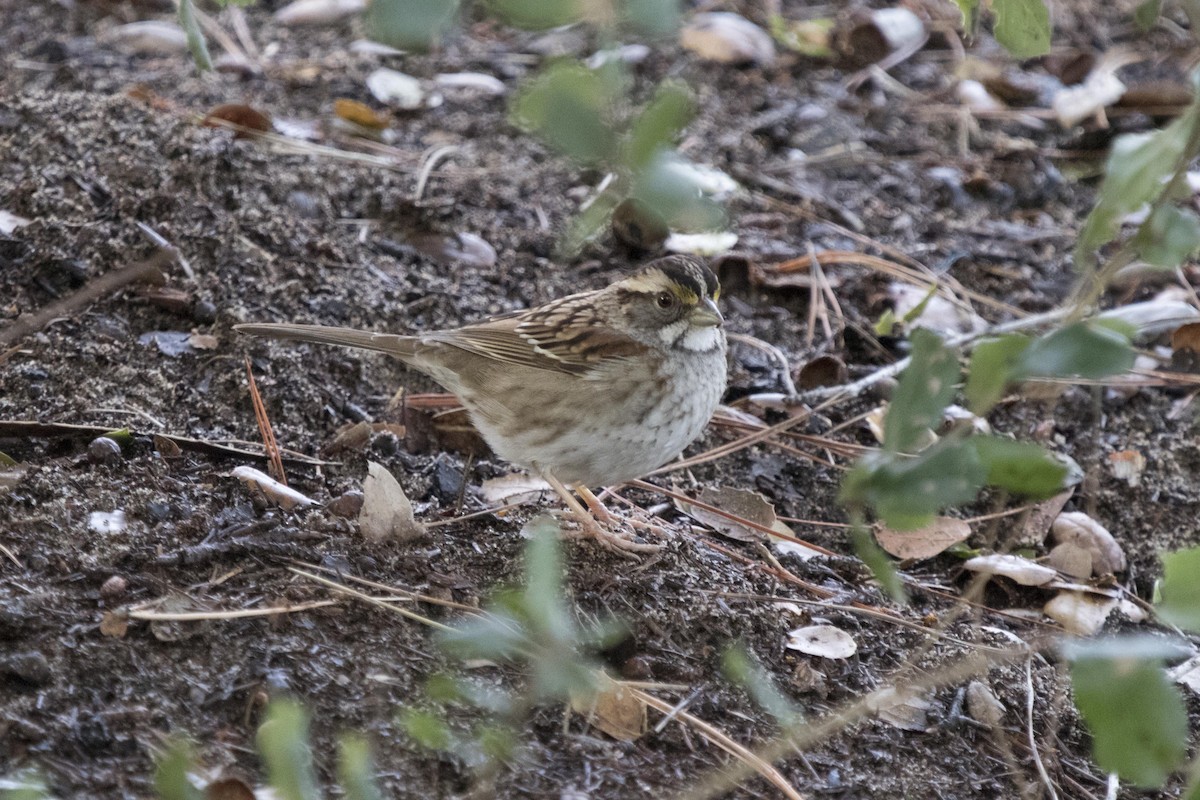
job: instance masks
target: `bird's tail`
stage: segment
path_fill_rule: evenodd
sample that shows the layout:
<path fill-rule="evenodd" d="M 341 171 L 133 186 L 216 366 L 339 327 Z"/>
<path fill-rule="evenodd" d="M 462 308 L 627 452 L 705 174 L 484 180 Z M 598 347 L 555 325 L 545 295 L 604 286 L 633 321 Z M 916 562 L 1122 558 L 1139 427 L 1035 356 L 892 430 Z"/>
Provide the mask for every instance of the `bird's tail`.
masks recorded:
<path fill-rule="evenodd" d="M 404 360 L 410 360 L 415 354 L 419 341 L 416 337 L 372 332 L 340 327 L 282 323 L 236 324 L 235 330 L 252 335 L 273 338 L 343 346 L 383 352 Z"/>

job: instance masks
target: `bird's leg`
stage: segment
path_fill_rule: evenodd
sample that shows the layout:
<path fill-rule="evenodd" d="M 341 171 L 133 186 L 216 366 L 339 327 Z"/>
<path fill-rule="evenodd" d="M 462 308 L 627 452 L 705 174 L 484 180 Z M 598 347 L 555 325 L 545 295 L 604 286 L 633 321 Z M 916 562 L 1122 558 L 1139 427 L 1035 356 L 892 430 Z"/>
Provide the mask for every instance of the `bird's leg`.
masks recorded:
<path fill-rule="evenodd" d="M 576 492 L 587 506 L 590 511 L 592 516 L 599 522 L 605 524 L 614 524 L 618 522 L 617 517 L 611 513 L 599 498 L 586 486 L 582 484 L 576 484 L 574 488 Z"/>
<path fill-rule="evenodd" d="M 609 549 L 627 553 L 651 553 L 661 550 L 661 545 L 639 543 L 606 529 L 572 494 L 564 484 L 548 472 L 543 472 L 542 476 L 561 497 L 580 525 L 580 532 L 595 539 Z M 579 493 L 590 506 L 594 502 L 596 507 L 602 510 L 605 522 L 619 521 L 609 512 L 591 492 L 585 489 Z"/>

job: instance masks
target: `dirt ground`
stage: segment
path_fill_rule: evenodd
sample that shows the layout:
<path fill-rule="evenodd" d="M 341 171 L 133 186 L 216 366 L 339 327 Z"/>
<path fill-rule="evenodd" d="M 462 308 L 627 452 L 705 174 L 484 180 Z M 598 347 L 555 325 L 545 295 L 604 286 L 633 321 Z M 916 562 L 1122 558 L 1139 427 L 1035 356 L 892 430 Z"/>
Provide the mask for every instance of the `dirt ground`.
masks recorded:
<path fill-rule="evenodd" d="M 0 238 L 0 328 L 156 251 L 138 223 L 155 230 L 187 260 L 164 266 L 170 292 L 129 286 L 54 320 L 0 356 L 0 450 L 25 468 L 0 503 L 0 776 L 37 764 L 60 797 L 148 797 L 155 749 L 173 732 L 191 735 L 206 763 L 260 778 L 253 740 L 264 697 L 295 694 L 310 708 L 319 775 L 332 782 L 336 735 L 350 729 L 370 736 L 386 797 L 457 797 L 470 787 L 463 762 L 423 750 L 396 726 L 398 710 L 420 700 L 427 677 L 451 667 L 427 628 L 355 602 L 265 617 L 101 627 L 106 613 L 161 599 L 170 610 L 225 611 L 327 600 L 331 592 L 287 570 L 297 561 L 471 605 L 521 578 L 524 523 L 551 500 L 438 527 L 416 544 L 369 544 L 334 500 L 361 486 L 371 459 L 396 475 L 426 522 L 486 509 L 478 485 L 510 470 L 487 453 L 460 451 L 422 415 L 388 408 L 397 388 L 426 393 L 439 387 L 383 357 L 327 348 L 250 341 L 231 330 L 238 322 L 291 320 L 404 332 L 446 327 L 606 283 L 643 260 L 606 234 L 569 262 L 554 258 L 556 240 L 602 176 L 575 168 L 508 124 L 505 97 L 445 88 L 441 106 L 396 114 L 388 150 L 330 136 L 326 144 L 390 159 L 390 166 L 280 148 L 196 123 L 218 103 L 247 102 L 295 129 L 329 118 L 337 97 L 373 103 L 364 79 L 381 64 L 424 78 L 469 70 L 497 76 L 510 92 L 556 48 L 586 56 L 596 45 L 582 33 L 531 34 L 472 17 L 432 56 L 383 56 L 352 51 L 360 22 L 291 29 L 272 20 L 273 1 L 245 10 L 262 70 L 198 75 L 185 55 L 129 56 L 104 41 L 115 24 L 170 15 L 161 3 L 51 3 L 9 4 L 0 34 L 0 209 L 31 222 Z M 1149 129 L 1147 115 L 1112 115 L 1112 130 L 1064 131 L 1011 118 L 966 125 L 953 100 L 954 50 L 940 37 L 890 73 L 906 91 L 872 80 L 848 89 L 853 69 L 782 53 L 769 67 L 719 66 L 662 42 L 634 70 L 638 98 L 666 75 L 687 82 L 700 103 L 680 150 L 739 179 L 744 189 L 728 203 L 737 249 L 718 261 L 729 330 L 775 343 L 796 366 L 825 353 L 841 356 L 858 377 L 903 355 L 903 342 L 875 339 L 870 327 L 887 306 L 889 279 L 855 265 L 830 268 L 847 326 L 841 337 L 808 330 L 810 290 L 752 281 L 753 269 L 823 250 L 898 251 L 975 291 L 1033 313 L 1054 307 L 1069 293 L 1074 235 L 1094 199 L 1094 170 L 1110 132 Z M 750 747 L 770 739 L 775 723 L 720 671 L 724 647 L 741 642 L 810 720 L 905 678 L 929 674 L 978 647 L 1042 635 L 1047 625 L 982 611 L 952 619 L 962 562 L 948 554 L 906 567 L 913 604 L 894 609 L 857 561 L 844 528 L 794 523 L 796 534 L 846 557 L 782 558 L 783 573 L 753 545 L 723 539 L 658 506 L 675 528 L 660 556 L 635 564 L 589 543 L 566 543 L 568 597 L 583 617 L 619 616 L 631 636 L 606 657 L 616 675 L 679 685 L 658 694 Z M 1090 740 L 1070 702 L 1065 672 L 1052 653 L 1035 659 L 1029 687 L 1021 664 L 996 667 L 983 677 L 1007 709 L 996 733 L 962 717 L 962 682 L 934 691 L 916 731 L 870 717 L 777 762 L 782 775 L 807 797 L 952 798 L 1043 796 L 1024 715 L 1032 691 L 1032 732 L 1058 797 L 1104 797 L 1106 778 L 1089 757 Z M 1006 406 L 994 415 L 994 427 L 1073 457 L 1087 476 L 1067 508 L 1089 512 L 1112 531 L 1130 558 L 1124 584 L 1149 599 L 1162 551 L 1195 543 L 1200 507 L 1194 406 L 1174 407 L 1181 393 L 1150 388 L 1122 397 L 1084 386 Z M 496 797 L 658 798 L 691 786 L 729 756 L 680 723 L 620 743 L 549 705 L 532 713 L 521 757 L 498 775 Z M 720 485 L 761 491 L 785 518 L 840 523 L 839 471 L 768 443 L 655 481 L 680 492 Z M 157 433 L 252 449 L 258 439 L 243 356 L 249 355 L 280 445 L 305 457 L 288 462 L 289 483 L 321 504 L 297 513 L 270 507 L 229 474 L 252 456 L 169 447 Z M 1179 80 L 1188 39 L 1165 29 L 1139 35 L 1118 10 L 1097 18 L 1057 8 L 1059 55 L 1126 45 L 1150 57 L 1145 72 Z M 758 349 L 734 345 L 727 402 L 782 388 L 773 362 Z M 815 620 L 852 632 L 859 649 L 850 659 L 815 658 L 785 648 L 788 631 Z M 480 237 L 496 250 L 494 266 L 432 256 L 412 242 L 458 232 Z M 5 428 L 15 420 L 135 431 L 118 455 L 91 444 L 96 433 Z M 325 455 L 338 427 L 363 420 L 407 425 L 404 436 L 382 429 L 360 446 Z M 878 404 L 873 395 L 829 409 L 800 432 L 820 435 Z M 1138 486 L 1113 477 L 1107 456 L 1136 449 L 1148 462 Z M 817 601 L 793 576 L 832 592 L 831 606 L 785 611 L 770 599 Z M 993 589 L 991 607 L 1039 609 L 1044 595 Z M 451 150 L 413 201 L 423 155 L 449 145 Z M 977 525 L 973 545 L 1006 538 L 1014 517 Z M 88 526 L 91 513 L 122 510 L 125 528 L 105 533 Z M 762 778 L 749 778 L 728 797 L 778 797 Z M 1149 297 L 1162 287 L 1146 282 L 1110 295 L 1110 305 Z M 511 685 L 521 680 L 511 669 L 480 668 L 474 680 Z M 843 442 L 874 444 L 860 421 L 832 434 Z M 715 423 L 691 454 L 738 434 Z M 908 625 L 850 608 L 855 603 L 894 611 Z M 642 507 L 657 507 L 663 496 L 626 491 Z M 420 612 L 450 622 L 455 612 L 424 604 Z M 975 52 L 1003 64 L 986 38 Z M 997 510 L 988 497 L 964 515 Z M 1135 627 L 1115 614 L 1106 631 Z M 990 322 L 1008 316 L 980 304 Z"/>

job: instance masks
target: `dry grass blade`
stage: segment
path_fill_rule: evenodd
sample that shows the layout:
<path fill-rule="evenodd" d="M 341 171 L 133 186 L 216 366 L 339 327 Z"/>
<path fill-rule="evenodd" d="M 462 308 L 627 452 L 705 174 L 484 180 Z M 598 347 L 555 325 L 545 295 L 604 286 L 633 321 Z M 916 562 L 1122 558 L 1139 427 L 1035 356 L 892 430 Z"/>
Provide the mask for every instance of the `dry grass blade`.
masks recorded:
<path fill-rule="evenodd" d="M 399 607 L 383 599 L 374 597 L 339 583 L 295 567 L 288 567 L 289 571 L 325 586 L 335 591 L 352 597 L 439 630 L 449 632 L 451 627 L 414 612 Z"/>
<path fill-rule="evenodd" d="M 25 569 L 24 565 L 21 562 L 13 551 L 4 545 L 0 543 L 0 554 L 2 554 L 21 570 Z"/>
<path fill-rule="evenodd" d="M 765 534 L 770 537 L 793 543 L 814 550 L 820 554 L 832 556 L 837 554 L 823 547 L 783 533 L 754 521 L 750 520 L 686 495 L 639 480 L 630 481 L 631 485 L 654 492 L 664 494 L 673 499 L 713 514 L 751 529 Z"/>
<path fill-rule="evenodd" d="M 291 563 L 305 570 L 335 574 L 348 581 L 372 588 L 396 594 L 412 600 L 462 611 L 479 615 L 480 610 L 476 607 L 420 593 L 410 590 L 343 573 L 336 570 L 305 562 L 289 559 Z"/>
<path fill-rule="evenodd" d="M 246 355 L 245 362 L 251 399 L 257 423 L 268 460 L 268 469 L 272 476 L 287 487 L 287 481 L 280 453 L 269 417 L 254 377 L 250 358 Z"/>
<path fill-rule="evenodd" d="M 160 249 L 147 259 L 106 273 L 92 280 L 74 293 L 60 300 L 48 304 L 38 311 L 20 316 L 0 332 L 0 347 L 6 348 L 28 335 L 40 330 L 53 320 L 63 317 L 70 317 L 97 300 L 132 283 L 145 282 L 161 285 L 165 280 L 160 267 L 171 258 L 172 253 Z"/>
<path fill-rule="evenodd" d="M 753 770 L 778 789 L 790 800 L 804 800 L 804 796 L 794 789 L 778 770 L 751 750 L 740 744 L 711 724 L 656 697 L 640 689 L 632 689 L 634 696 L 647 705 L 665 714 L 671 714 L 680 721 L 689 725 L 706 739 L 743 763 L 747 770 Z"/>
<path fill-rule="evenodd" d="M 237 619 L 293 613 L 329 606 L 340 605 L 338 600 L 321 600 L 292 605 L 229 611 L 187 612 L 160 612 L 147 609 L 143 607 L 129 610 L 126 614 L 127 618 L 148 621 L 203 621 Z"/>

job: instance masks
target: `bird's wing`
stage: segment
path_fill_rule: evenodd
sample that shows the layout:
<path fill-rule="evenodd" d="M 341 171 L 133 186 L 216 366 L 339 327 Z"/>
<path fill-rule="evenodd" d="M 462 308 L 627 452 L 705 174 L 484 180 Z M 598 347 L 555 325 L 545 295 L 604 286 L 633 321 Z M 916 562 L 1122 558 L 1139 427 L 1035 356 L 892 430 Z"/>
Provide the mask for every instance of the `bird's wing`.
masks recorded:
<path fill-rule="evenodd" d="M 571 296 L 534 309 L 453 330 L 426 335 L 421 339 L 450 345 L 501 362 L 582 376 L 613 359 L 623 359 L 645 352 L 647 346 L 604 323 L 598 316 L 590 302 L 580 300 L 584 296 Z"/>

